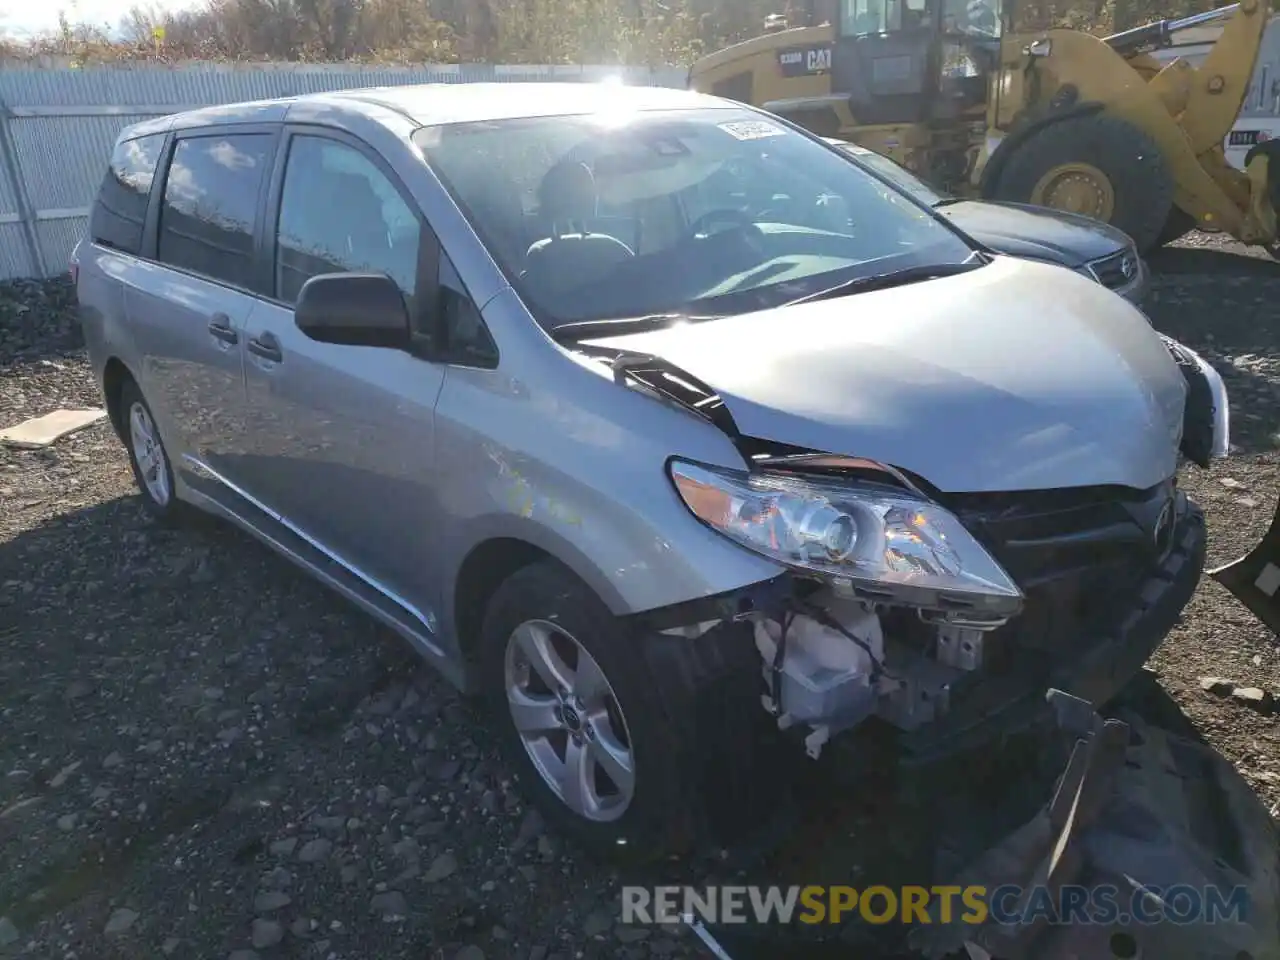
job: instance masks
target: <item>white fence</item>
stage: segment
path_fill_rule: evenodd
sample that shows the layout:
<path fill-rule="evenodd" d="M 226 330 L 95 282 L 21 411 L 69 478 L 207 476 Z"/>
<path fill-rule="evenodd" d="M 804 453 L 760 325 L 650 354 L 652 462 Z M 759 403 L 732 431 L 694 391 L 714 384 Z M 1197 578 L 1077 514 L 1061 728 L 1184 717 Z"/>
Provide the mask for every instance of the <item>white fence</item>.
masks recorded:
<path fill-rule="evenodd" d="M 102 177 L 115 138 L 123 127 L 148 117 L 165 115 L 193 107 L 346 88 L 438 82 L 588 81 L 616 76 L 631 84 L 684 87 L 687 73 L 679 68 L 650 69 L 601 66 L 483 65 L 434 65 L 360 68 L 345 64 L 317 65 L 273 64 L 239 65 L 192 64 L 176 67 L 0 69 L 0 279 L 56 276 L 66 271 L 71 250 L 84 231 L 89 208 Z"/>

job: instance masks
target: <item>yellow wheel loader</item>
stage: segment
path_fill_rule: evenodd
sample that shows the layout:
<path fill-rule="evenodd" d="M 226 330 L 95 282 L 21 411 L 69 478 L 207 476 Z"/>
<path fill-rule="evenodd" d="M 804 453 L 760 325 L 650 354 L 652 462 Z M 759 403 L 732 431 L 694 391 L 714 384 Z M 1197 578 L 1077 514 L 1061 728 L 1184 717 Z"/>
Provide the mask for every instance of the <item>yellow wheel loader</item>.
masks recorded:
<path fill-rule="evenodd" d="M 954 194 L 1042 205 L 1095 217 L 1125 230 L 1144 252 L 1200 226 L 1275 251 L 1280 197 L 1280 143 L 1270 141 L 1252 149 L 1243 172 L 1228 164 L 1222 148 L 1248 90 L 1270 11 L 1266 0 L 1249 0 L 1179 20 L 1166 20 L 1104 38 L 1066 29 L 1015 34 L 1013 0 L 816 0 L 828 7 L 809 12 L 816 26 L 776 29 L 702 58 L 690 69 L 690 88 L 763 107 L 821 135 L 849 140 L 888 156 Z M 1220 37 L 1198 67 L 1178 58 L 1165 63 L 1150 54 L 1172 45 L 1179 31 L 1221 21 Z"/>

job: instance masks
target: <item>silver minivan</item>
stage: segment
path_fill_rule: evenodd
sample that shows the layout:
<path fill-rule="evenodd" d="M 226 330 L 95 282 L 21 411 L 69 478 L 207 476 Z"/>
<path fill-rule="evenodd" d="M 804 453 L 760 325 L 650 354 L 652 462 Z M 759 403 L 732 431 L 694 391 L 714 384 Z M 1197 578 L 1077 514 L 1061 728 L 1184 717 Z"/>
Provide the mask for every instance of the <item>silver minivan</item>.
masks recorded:
<path fill-rule="evenodd" d="M 1099 704 L 1125 684 L 1172 627 L 1200 578 L 1206 549 L 1203 515 L 1176 485 L 1182 459 L 1204 464 L 1227 449 L 1226 399 L 1220 378 L 1195 354 L 1161 337 L 1129 302 L 1062 267 L 991 255 L 937 213 L 805 131 L 744 105 L 684 91 L 583 84 L 467 84 L 359 90 L 211 108 L 136 124 L 121 134 L 73 266 L 90 357 L 148 510 L 165 523 L 199 510 L 233 521 L 398 631 L 454 684 L 488 703 L 494 736 L 546 817 L 589 849 L 651 857 L 681 853 L 713 827 L 762 817 L 774 804 L 786 762 L 873 737 L 910 762 L 981 747 L 1032 721 L 1052 685 Z"/>

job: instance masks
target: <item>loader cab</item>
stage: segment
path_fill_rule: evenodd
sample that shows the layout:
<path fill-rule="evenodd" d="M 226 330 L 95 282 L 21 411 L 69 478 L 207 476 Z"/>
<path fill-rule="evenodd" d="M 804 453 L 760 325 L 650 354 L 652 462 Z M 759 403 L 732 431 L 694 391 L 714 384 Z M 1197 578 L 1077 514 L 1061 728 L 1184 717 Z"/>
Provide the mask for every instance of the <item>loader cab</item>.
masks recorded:
<path fill-rule="evenodd" d="M 853 114 L 861 124 L 913 123 L 954 118 L 985 102 L 987 76 L 998 61 L 1000 38 L 1005 24 L 1001 0 L 838 0 L 832 68 L 832 93 L 848 93 Z"/>
<path fill-rule="evenodd" d="M 832 73 L 832 92 L 849 93 L 851 110 L 861 124 L 874 124 L 913 122 L 924 119 L 930 99 L 936 31 L 934 20 L 925 0 L 840 0 Z"/>
<path fill-rule="evenodd" d="M 751 102 L 790 118 L 820 135 L 839 136 L 852 120 L 858 127 L 908 125 L 951 120 L 970 114 L 986 103 L 988 78 L 998 66 L 1000 39 L 1008 25 L 1005 9 L 1013 0 L 813 0 L 807 19 L 811 28 L 821 25 L 828 38 L 819 43 L 787 43 L 782 33 L 772 51 L 777 60 L 763 74 L 757 66 L 734 74 L 721 53 L 715 71 L 726 79 L 708 85 L 709 92 Z M 747 66 L 759 41 L 741 44 L 740 63 Z M 741 88 L 737 85 L 754 85 L 756 96 Z"/>

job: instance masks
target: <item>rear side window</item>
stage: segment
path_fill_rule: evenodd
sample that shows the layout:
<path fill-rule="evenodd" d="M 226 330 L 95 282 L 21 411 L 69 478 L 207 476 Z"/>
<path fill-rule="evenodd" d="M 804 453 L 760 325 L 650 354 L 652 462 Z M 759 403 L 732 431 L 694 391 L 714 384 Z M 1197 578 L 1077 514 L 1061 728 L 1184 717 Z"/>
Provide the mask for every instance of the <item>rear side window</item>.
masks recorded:
<path fill-rule="evenodd" d="M 177 141 L 167 176 L 159 225 L 158 258 L 165 263 L 226 283 L 245 288 L 255 287 L 253 254 L 255 221 L 259 205 L 259 193 L 270 162 L 273 137 L 269 134 L 242 134 L 238 135 L 193 137 Z"/>
<path fill-rule="evenodd" d="M 154 134 L 120 142 L 114 148 L 107 171 L 92 209 L 90 220 L 90 235 L 94 242 L 133 254 L 139 254 L 150 191 L 166 134 Z"/>

